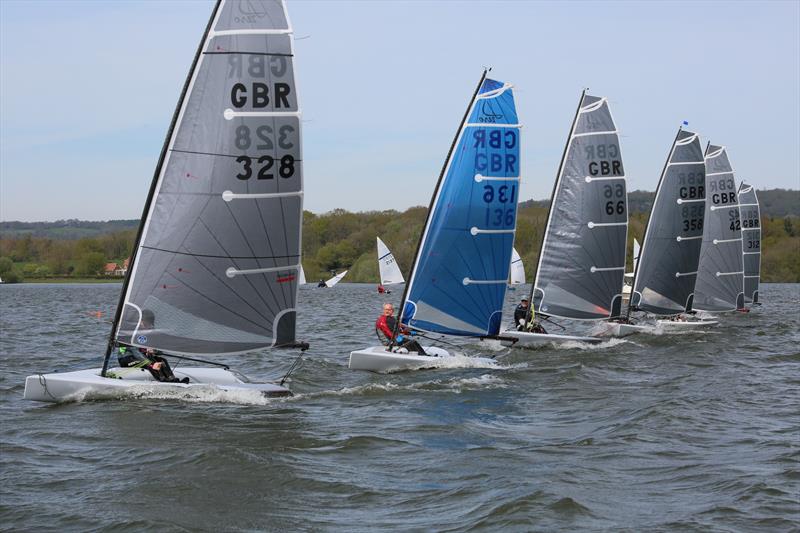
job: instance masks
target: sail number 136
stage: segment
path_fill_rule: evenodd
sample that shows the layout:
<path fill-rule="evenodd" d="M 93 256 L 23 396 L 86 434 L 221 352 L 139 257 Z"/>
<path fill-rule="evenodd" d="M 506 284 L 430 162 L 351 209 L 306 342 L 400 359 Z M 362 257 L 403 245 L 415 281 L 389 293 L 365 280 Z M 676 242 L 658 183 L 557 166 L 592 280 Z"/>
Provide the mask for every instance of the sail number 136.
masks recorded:
<path fill-rule="evenodd" d="M 502 185 L 498 187 L 490 185 L 484 185 L 483 201 L 488 204 L 496 201 L 502 204 L 508 204 L 515 205 L 516 199 L 516 184 L 510 185 Z M 487 207 L 485 211 L 485 224 L 488 226 L 511 226 L 514 222 L 514 207 L 508 208 L 494 208 Z"/>

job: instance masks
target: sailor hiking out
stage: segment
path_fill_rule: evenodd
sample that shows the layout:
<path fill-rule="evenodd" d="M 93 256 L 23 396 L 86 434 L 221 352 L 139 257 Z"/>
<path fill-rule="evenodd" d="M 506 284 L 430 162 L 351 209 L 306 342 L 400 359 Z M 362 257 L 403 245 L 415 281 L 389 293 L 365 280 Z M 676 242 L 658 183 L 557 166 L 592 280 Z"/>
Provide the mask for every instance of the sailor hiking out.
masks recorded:
<path fill-rule="evenodd" d="M 397 346 L 405 348 L 410 352 L 416 352 L 420 355 L 427 355 L 423 348 L 418 342 L 411 338 L 413 332 L 401 324 L 398 335 L 394 337 L 395 328 L 397 324 L 394 316 L 394 309 L 392 304 L 386 303 L 383 307 L 383 313 L 375 322 L 376 333 L 384 346 L 389 346 L 393 336 Z"/>

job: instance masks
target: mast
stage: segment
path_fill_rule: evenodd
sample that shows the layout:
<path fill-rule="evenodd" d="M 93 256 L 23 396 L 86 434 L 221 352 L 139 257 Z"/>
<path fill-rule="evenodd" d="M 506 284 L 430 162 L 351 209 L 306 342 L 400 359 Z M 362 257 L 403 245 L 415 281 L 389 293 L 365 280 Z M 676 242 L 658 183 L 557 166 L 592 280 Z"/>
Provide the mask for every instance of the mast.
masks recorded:
<path fill-rule="evenodd" d="M 669 154 L 666 160 L 659 180 L 651 209 L 650 215 L 646 224 L 643 235 L 643 239 L 639 255 L 639 260 L 635 260 L 634 276 L 632 281 L 630 298 L 629 299 L 625 320 L 627 322 L 629 321 L 633 305 L 632 304 L 635 292 L 637 277 L 642 258 L 646 249 L 647 239 L 647 234 L 652 218 L 653 211 L 667 171 L 669 163 L 674 153 L 676 144 L 682 128 L 682 125 L 678 130 Z"/>
<path fill-rule="evenodd" d="M 217 0 L 203 35 L 197 49 L 195 56 L 183 87 L 169 127 L 151 183 L 147 198 L 144 206 L 127 271 L 124 280 L 114 319 L 107 344 L 101 375 L 105 377 L 108 367 L 109 361 L 115 342 L 114 338 L 120 321 L 135 261 L 148 216 L 149 216 L 159 179 L 172 137 L 192 79 L 195 72 L 205 44 L 220 7 L 222 0 Z"/>
<path fill-rule="evenodd" d="M 540 242 L 540 249 L 537 264 L 537 270 L 529 294 L 528 300 L 529 304 L 523 327 L 526 329 L 534 314 L 534 301 L 533 299 L 541 265 L 544 246 L 551 217 L 553 206 L 566 159 L 571 140 L 573 135 L 584 99 L 588 88 L 585 88 L 582 92 L 568 137 L 562 156 L 551 196 L 551 201 L 549 205 L 546 226 Z"/>
<path fill-rule="evenodd" d="M 412 264 L 400 303 L 392 338 L 386 350 L 390 350 L 395 344 L 395 339 L 399 330 L 409 289 L 413 282 L 413 278 L 419 258 L 420 253 L 426 230 L 430 222 L 433 212 L 435 203 L 443 180 L 461 131 L 462 131 L 476 100 L 478 94 L 491 68 L 484 68 L 484 70 L 457 130 L 439 175 L 429 206 L 422 232 L 419 239 Z"/>

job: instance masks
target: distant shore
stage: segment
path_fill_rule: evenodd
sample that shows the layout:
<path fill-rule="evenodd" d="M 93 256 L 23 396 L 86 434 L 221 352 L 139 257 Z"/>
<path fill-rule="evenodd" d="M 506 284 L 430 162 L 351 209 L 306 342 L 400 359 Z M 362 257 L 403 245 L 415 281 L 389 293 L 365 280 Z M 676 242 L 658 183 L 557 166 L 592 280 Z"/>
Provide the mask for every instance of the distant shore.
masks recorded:
<path fill-rule="evenodd" d="M 51 278 L 44 278 L 26 279 L 19 283 L 32 284 L 48 284 L 57 283 L 61 284 L 76 283 L 97 283 L 101 284 L 106 283 L 122 283 L 125 278 L 113 278 L 109 279 L 103 278 L 72 278 L 55 277 Z"/>

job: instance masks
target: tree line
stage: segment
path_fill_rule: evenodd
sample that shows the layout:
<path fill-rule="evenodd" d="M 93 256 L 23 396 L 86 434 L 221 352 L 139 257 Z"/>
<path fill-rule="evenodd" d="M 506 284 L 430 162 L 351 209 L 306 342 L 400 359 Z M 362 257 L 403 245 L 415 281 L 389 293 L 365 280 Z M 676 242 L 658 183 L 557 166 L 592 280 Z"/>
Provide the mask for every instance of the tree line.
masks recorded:
<path fill-rule="evenodd" d="M 425 207 L 414 207 L 401 212 L 394 210 L 354 213 L 339 209 L 324 214 L 304 213 L 303 234 L 303 265 L 309 282 L 330 277 L 335 272 L 350 269 L 344 281 L 377 283 L 379 279 L 377 262 L 376 237 L 381 237 L 393 253 L 405 276 L 410 269 L 427 212 Z M 0 238 L 0 277 L 7 282 L 42 279 L 106 278 L 102 272 L 106 263 L 115 262 L 121 265 L 131 252 L 136 230 L 123 230 L 97 236 L 68 240 L 28 235 Z M 800 218 L 793 216 L 767 216 L 762 213 L 762 280 L 768 282 L 800 282 Z M 515 246 L 524 260 L 528 281 L 532 282 L 547 215 L 547 207 L 538 202 L 522 203 L 518 212 Z M 641 243 L 648 214 L 634 211 L 630 214 L 628 238 L 628 270 L 631 270 L 632 239 L 637 238 Z"/>

